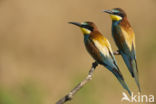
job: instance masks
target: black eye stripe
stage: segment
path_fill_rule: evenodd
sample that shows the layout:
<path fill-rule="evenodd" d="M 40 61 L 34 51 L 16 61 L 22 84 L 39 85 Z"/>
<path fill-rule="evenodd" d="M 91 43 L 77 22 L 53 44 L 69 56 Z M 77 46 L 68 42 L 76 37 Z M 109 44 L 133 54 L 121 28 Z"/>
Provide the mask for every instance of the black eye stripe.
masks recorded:
<path fill-rule="evenodd" d="M 82 27 L 90 30 L 93 31 L 93 27 L 92 27 L 88 25 L 83 25 Z"/>
<path fill-rule="evenodd" d="M 118 15 L 120 14 L 115 12 L 112 14 Z"/>
<path fill-rule="evenodd" d="M 117 15 L 123 17 L 123 14 L 119 12 L 115 12 L 112 14 Z"/>

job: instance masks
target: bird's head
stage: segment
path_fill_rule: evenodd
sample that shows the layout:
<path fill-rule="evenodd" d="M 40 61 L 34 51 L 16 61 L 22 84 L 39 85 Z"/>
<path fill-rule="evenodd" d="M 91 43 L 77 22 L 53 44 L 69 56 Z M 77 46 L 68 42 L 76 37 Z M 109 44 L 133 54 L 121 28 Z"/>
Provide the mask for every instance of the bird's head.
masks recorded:
<path fill-rule="evenodd" d="M 125 17 L 127 17 L 126 13 L 124 12 L 125 11 L 120 8 L 115 8 L 111 10 L 104 10 L 104 12 L 105 12 L 109 14 L 110 14 L 111 19 L 114 21 L 119 21 L 123 19 Z"/>
<path fill-rule="evenodd" d="M 88 35 L 96 29 L 96 27 L 94 23 L 92 22 L 84 22 L 80 23 L 76 22 L 69 22 L 69 23 L 77 26 L 80 27 L 80 28 L 82 31 L 84 35 Z"/>

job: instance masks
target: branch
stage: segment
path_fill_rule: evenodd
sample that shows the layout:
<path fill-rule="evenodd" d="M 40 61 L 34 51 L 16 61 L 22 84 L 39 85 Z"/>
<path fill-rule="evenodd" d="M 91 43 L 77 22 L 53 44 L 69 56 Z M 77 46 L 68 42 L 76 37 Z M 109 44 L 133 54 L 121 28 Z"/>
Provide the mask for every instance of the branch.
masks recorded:
<path fill-rule="evenodd" d="M 113 52 L 114 55 L 120 55 L 120 53 L 118 49 L 117 51 Z"/>
<path fill-rule="evenodd" d="M 90 69 L 88 74 L 86 78 L 78 84 L 77 84 L 75 88 L 74 88 L 65 96 L 56 102 L 56 104 L 63 104 L 68 101 L 71 100 L 72 100 L 73 96 L 86 84 L 92 79 L 92 75 L 95 69 L 98 65 L 97 61 L 96 63 L 95 61 L 93 64 L 92 62 L 92 66 L 91 69 Z"/>

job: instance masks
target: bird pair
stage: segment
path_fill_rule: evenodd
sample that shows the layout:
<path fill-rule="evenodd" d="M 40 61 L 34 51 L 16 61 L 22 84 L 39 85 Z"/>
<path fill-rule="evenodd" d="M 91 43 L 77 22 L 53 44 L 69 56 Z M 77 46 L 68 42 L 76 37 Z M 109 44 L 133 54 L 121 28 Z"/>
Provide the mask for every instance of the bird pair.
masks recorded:
<path fill-rule="evenodd" d="M 93 22 L 85 22 L 81 23 L 75 22 L 68 22 L 77 26 L 82 30 L 84 37 L 84 43 L 87 50 L 92 57 L 97 63 L 102 65 L 104 66 L 114 74 L 120 83 L 123 87 L 123 88 L 127 90 L 130 95 L 131 95 L 131 92 L 128 87 L 120 71 L 114 56 L 111 46 L 109 42 L 98 30 L 96 26 Z M 132 28 L 127 19 L 127 16 L 125 12 L 120 8 L 115 8 L 111 10 L 105 10 L 103 11 L 109 14 L 112 20 L 112 35 L 116 44 L 117 45 L 119 54 L 121 55 L 131 74 L 133 78 L 134 78 L 139 89 L 139 91 L 141 90 L 138 78 L 138 72 L 136 59 L 135 44 L 135 36 Z"/>

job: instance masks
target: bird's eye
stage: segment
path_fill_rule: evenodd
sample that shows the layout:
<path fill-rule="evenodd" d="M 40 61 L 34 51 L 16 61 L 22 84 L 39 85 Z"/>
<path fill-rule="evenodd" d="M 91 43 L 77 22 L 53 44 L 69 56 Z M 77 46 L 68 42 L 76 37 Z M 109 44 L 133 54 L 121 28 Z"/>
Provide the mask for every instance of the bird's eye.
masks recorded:
<path fill-rule="evenodd" d="M 117 15 L 122 17 L 123 15 L 120 11 L 116 10 L 112 10 L 114 15 Z"/>
<path fill-rule="evenodd" d="M 123 14 L 120 12 L 115 12 L 112 14 L 117 15 L 123 17 Z"/>

